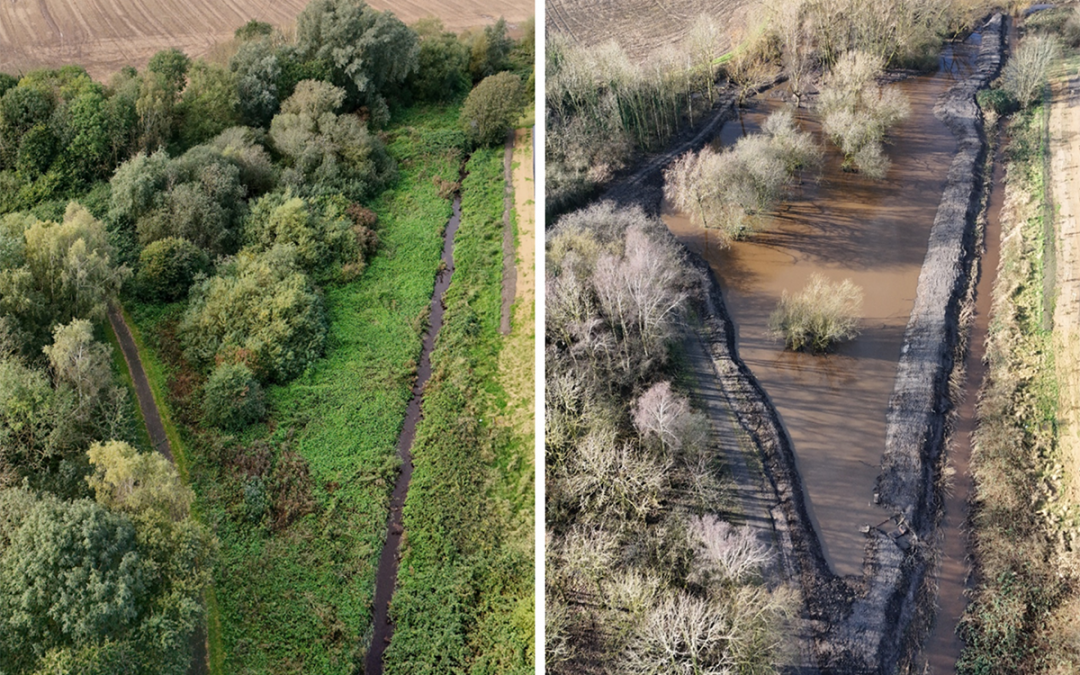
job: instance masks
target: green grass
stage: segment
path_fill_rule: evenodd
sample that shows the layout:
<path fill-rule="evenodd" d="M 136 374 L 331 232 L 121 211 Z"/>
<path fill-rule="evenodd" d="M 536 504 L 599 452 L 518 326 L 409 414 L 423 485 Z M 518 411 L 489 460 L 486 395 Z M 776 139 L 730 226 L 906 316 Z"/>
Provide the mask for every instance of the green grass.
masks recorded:
<path fill-rule="evenodd" d="M 503 173 L 501 148 L 476 151 L 468 165 L 469 175 L 463 186 L 463 220 L 455 242 L 455 273 L 445 299 L 446 319 L 432 356 L 433 375 L 425 391 L 423 415 L 413 450 L 415 467 L 404 515 L 406 539 L 392 611 L 398 626 L 386 656 L 386 673 L 418 675 L 426 673 L 525 673 L 533 671 L 532 502 L 530 444 L 491 419 L 507 402 L 499 384 L 497 366 L 502 339 L 498 332 L 500 318 Z"/>
<path fill-rule="evenodd" d="M 397 463 L 395 449 L 411 387 L 450 203 L 439 197 L 439 182 L 456 180 L 460 159 L 456 108 L 412 109 L 394 120 L 387 134 L 388 149 L 398 162 L 400 177 L 395 186 L 369 205 L 379 214 L 380 247 L 359 279 L 349 284 L 323 289 L 330 329 L 327 354 L 290 384 L 267 388 L 270 420 L 236 438 L 202 428 L 192 411 L 198 402 L 172 392 L 168 401 L 186 421 L 179 432 L 191 453 L 191 479 L 202 513 L 221 543 L 213 584 L 219 614 L 210 621 L 214 660 L 225 673 L 354 673 L 369 639 L 376 564 L 385 534 L 388 500 Z M 271 468 L 285 449 L 299 453 L 307 462 L 316 510 L 278 533 L 270 529 L 268 517 L 250 518 L 245 495 L 262 488 L 240 468 L 239 458 L 263 452 Z M 157 363 L 159 383 L 177 382 L 185 367 L 170 345 L 169 333 L 183 307 L 150 308 L 141 305 L 132 312 L 154 352 L 167 358 Z M 218 643 L 213 642 L 214 626 L 220 626 Z"/>

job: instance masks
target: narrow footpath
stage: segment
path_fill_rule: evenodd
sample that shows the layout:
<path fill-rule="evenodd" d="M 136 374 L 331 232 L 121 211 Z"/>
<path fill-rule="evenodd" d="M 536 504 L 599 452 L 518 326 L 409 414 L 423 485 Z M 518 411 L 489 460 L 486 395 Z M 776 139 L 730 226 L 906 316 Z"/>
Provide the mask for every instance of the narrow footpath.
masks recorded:
<path fill-rule="evenodd" d="M 512 308 L 516 295 L 517 272 L 515 268 L 516 253 L 514 243 L 514 235 L 511 217 L 514 204 L 513 158 L 516 130 L 511 128 L 507 134 L 504 153 L 504 189 L 503 238 L 502 242 L 503 258 L 502 291 L 500 333 L 505 336 L 511 333 Z"/>
<path fill-rule="evenodd" d="M 172 449 L 164 427 L 159 408 L 150 385 L 131 331 L 118 304 L 109 307 L 108 315 L 110 324 L 119 344 L 133 383 L 138 403 L 153 447 L 175 465 Z M 200 624 L 191 638 L 192 660 L 188 669 L 188 675 L 206 675 L 208 671 L 208 648 L 205 624 Z"/>
<path fill-rule="evenodd" d="M 118 341 L 133 382 L 137 399 L 153 448 L 175 463 L 170 445 L 157 404 L 154 398 L 132 334 L 118 306 L 110 306 L 108 314 L 110 323 Z"/>

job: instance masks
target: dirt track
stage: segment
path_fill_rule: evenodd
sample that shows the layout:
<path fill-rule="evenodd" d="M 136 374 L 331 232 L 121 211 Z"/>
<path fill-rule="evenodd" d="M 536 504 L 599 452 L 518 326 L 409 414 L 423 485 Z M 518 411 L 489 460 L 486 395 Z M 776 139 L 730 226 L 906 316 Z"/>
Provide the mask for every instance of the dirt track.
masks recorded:
<path fill-rule="evenodd" d="M 205 55 L 216 45 L 230 39 L 237 28 L 253 18 L 283 27 L 291 25 L 308 0 L 59 0 L 0 0 L 0 71 L 17 73 L 40 67 L 57 67 L 67 64 L 82 64 L 95 79 L 104 79 L 126 65 L 142 68 L 153 54 L 162 49 L 176 46 L 192 57 Z M 407 24 L 429 15 L 439 16 L 447 28 L 453 31 L 493 23 L 501 14 L 513 25 L 534 13 L 533 2 L 521 0 L 370 0 L 370 5 L 381 10 L 391 10 Z"/>
<path fill-rule="evenodd" d="M 1067 473 L 1073 477 L 1071 488 L 1073 501 L 1080 501 L 1080 344 L 1080 223 L 1080 195 L 1077 191 L 1080 178 L 1080 75 L 1053 83 L 1049 125 L 1053 202 L 1055 209 L 1057 264 L 1057 283 L 1054 318 L 1055 364 L 1060 384 L 1059 392 L 1060 422 L 1059 440 L 1065 460 L 1070 463 Z"/>
<path fill-rule="evenodd" d="M 528 129 L 519 129 L 515 131 L 512 172 L 513 202 L 517 218 L 517 243 L 514 286 L 515 292 L 511 330 L 499 355 L 499 378 L 509 398 L 508 407 L 504 417 L 522 437 L 531 438 L 534 433 L 535 396 L 534 391 L 535 353 L 535 199 L 533 173 L 533 132 Z"/>
<path fill-rule="evenodd" d="M 165 432 L 161 417 L 131 332 L 119 308 L 111 307 L 109 311 L 109 321 L 116 336 L 133 381 L 136 395 L 153 447 L 173 462 L 173 457 L 169 441 Z"/>

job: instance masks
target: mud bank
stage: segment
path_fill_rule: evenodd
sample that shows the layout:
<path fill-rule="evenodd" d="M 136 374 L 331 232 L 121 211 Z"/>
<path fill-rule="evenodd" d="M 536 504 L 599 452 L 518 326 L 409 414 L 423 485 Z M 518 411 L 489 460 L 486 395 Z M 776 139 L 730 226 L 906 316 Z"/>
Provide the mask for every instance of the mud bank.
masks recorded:
<path fill-rule="evenodd" d="M 892 520 L 868 531 L 862 579 L 847 581 L 831 573 L 808 513 L 790 439 L 762 386 L 738 355 L 734 330 L 718 283 L 703 258 L 687 255 L 706 280 L 695 302 L 705 321 L 700 334 L 709 350 L 729 405 L 760 451 L 766 480 L 776 495 L 771 509 L 773 534 L 785 576 L 801 586 L 806 605 L 800 626 L 800 673 L 895 673 L 912 661 L 931 615 L 919 611 L 932 596 L 930 575 L 940 503 L 936 488 L 950 402 L 948 380 L 961 345 L 960 309 L 967 292 L 977 254 L 975 223 L 982 201 L 986 147 L 981 116 L 974 95 L 997 75 L 1002 60 L 1004 19 L 996 14 L 982 29 L 981 48 L 970 76 L 950 89 L 935 107 L 935 113 L 956 137 L 957 146 L 931 232 L 904 341 L 887 417 L 886 440 L 877 490 L 880 504 L 892 514 Z M 652 214 L 660 213 L 662 168 L 680 153 L 703 146 L 733 112 L 729 105 L 695 133 L 608 189 L 603 197 L 619 203 L 637 203 Z"/>
<path fill-rule="evenodd" d="M 972 75 L 952 88 L 935 109 L 935 114 L 954 132 L 958 146 L 933 226 L 913 308 L 907 329 L 887 418 L 886 444 L 877 489 L 881 505 L 893 512 L 893 531 L 875 529 L 868 533 L 877 555 L 867 557 L 866 594 L 855 601 L 850 618 L 836 627 L 829 642 L 839 649 L 835 657 L 890 672 L 909 658 L 922 632 L 912 625 L 928 592 L 927 572 L 936 552 L 934 545 L 939 510 L 938 471 L 945 440 L 946 417 L 951 409 L 949 375 L 954 367 L 961 336 L 960 324 L 961 304 L 967 293 L 977 255 L 976 219 L 982 204 L 987 145 L 980 111 L 974 96 L 998 74 L 1003 59 L 1005 18 L 997 14 L 982 28 L 982 45 Z"/>

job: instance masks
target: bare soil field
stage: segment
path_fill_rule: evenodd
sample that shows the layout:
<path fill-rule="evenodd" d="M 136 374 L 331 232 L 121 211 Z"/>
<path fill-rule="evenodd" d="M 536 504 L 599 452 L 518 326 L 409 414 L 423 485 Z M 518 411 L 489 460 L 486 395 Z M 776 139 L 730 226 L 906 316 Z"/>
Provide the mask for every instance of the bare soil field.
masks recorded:
<path fill-rule="evenodd" d="M 291 25 L 308 0 L 0 0 L 0 71 L 16 74 L 35 68 L 80 64 L 96 79 L 104 79 L 128 64 L 142 68 L 155 52 L 176 46 L 191 57 L 203 56 L 218 44 L 231 38 L 237 28 L 253 18 L 283 27 Z M 513 25 L 534 14 L 531 0 L 370 0 L 369 5 L 381 10 L 391 10 L 407 24 L 429 15 L 439 16 L 449 30 L 457 31 L 494 22 L 500 15 Z"/>
<path fill-rule="evenodd" d="M 632 59 L 641 61 L 661 48 L 680 43 L 701 14 L 707 13 L 722 21 L 726 21 L 729 35 L 743 27 L 746 12 L 755 2 L 749 0 L 546 0 L 546 28 L 551 33 L 564 33 L 578 44 L 593 45 L 615 39 Z M 725 50 L 730 47 L 730 43 L 722 46 Z"/>

